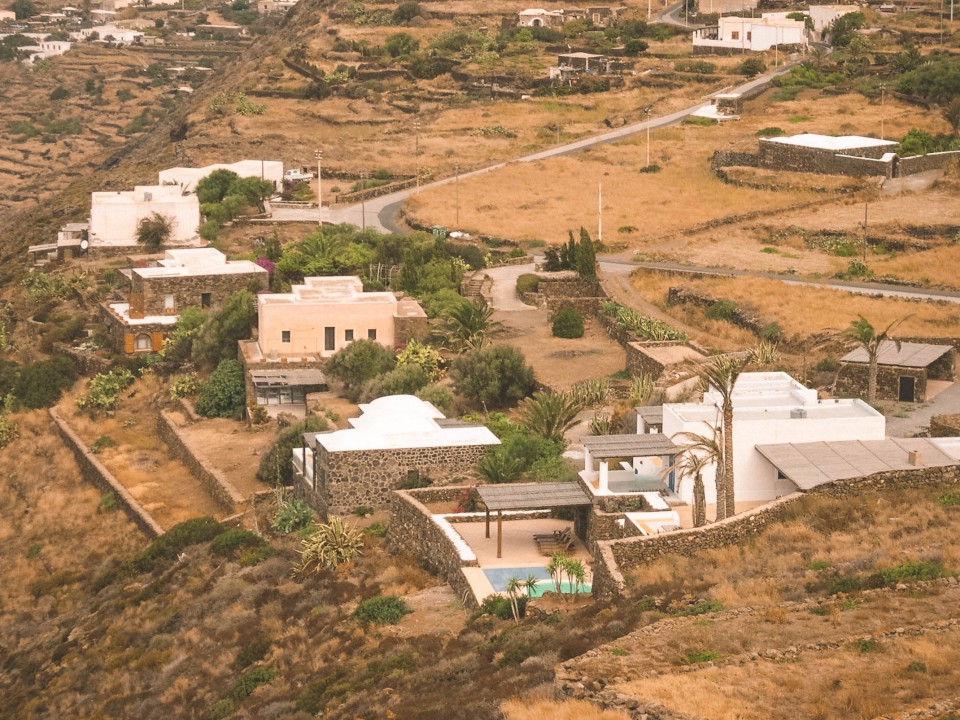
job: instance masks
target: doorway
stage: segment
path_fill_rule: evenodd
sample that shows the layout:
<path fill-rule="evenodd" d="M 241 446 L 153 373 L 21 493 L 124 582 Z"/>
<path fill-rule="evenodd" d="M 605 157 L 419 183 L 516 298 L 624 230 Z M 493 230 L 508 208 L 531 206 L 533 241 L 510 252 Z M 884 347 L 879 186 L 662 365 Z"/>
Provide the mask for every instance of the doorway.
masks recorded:
<path fill-rule="evenodd" d="M 915 378 L 908 376 L 899 376 L 898 400 L 901 402 L 915 402 Z"/>

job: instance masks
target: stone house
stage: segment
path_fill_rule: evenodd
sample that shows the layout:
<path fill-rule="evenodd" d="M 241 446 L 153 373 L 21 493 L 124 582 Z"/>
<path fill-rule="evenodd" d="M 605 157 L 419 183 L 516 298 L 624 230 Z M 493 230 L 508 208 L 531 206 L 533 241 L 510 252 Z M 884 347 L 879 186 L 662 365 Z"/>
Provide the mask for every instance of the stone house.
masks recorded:
<path fill-rule="evenodd" d="M 953 346 L 910 342 L 901 342 L 898 347 L 892 340 L 881 344 L 878 353 L 877 400 L 895 400 L 901 402 L 925 402 L 928 396 L 930 380 L 949 382 L 955 381 L 956 352 Z M 841 359 L 841 367 L 837 380 L 837 392 L 850 395 L 866 395 L 869 372 L 869 358 L 864 348 L 857 348 Z"/>
<path fill-rule="evenodd" d="M 322 433 L 306 433 L 300 447 L 294 449 L 292 458 L 295 483 L 299 492 L 322 514 L 343 514 L 361 506 L 375 508 L 387 505 L 391 491 L 403 487 L 418 487 L 430 481 L 441 484 L 471 471 L 491 446 L 500 445 L 500 440 L 486 427 L 445 418 L 432 404 L 410 395 L 382 397 L 360 407 L 363 415 L 349 420 L 351 428 Z"/>
<path fill-rule="evenodd" d="M 531 8 L 520 11 L 518 15 L 517 27 L 558 27 L 563 25 L 568 18 L 563 10 L 547 10 L 540 8 Z"/>
<path fill-rule="evenodd" d="M 268 272 L 250 260 L 228 261 L 221 251 L 212 248 L 190 249 L 167 250 L 164 258 L 152 266 L 132 268 L 125 274 L 129 277 L 130 285 L 126 303 L 113 303 L 104 305 L 105 322 L 118 350 L 128 353 L 157 351 L 181 312 L 188 307 L 207 309 L 219 307 L 232 292 L 245 289 L 256 292 L 268 288 Z"/>
<path fill-rule="evenodd" d="M 856 175 L 882 175 L 892 177 L 898 142 L 859 136 L 832 136 L 806 133 L 799 135 L 759 139 L 759 167 L 798 172 L 831 173 L 842 173 Z"/>

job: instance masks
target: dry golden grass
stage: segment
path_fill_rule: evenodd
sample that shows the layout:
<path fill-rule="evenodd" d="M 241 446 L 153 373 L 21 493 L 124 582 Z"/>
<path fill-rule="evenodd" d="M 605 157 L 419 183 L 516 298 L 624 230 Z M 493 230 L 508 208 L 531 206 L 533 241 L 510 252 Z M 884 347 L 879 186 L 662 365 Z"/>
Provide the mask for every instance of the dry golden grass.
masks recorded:
<path fill-rule="evenodd" d="M 574 700 L 562 702 L 546 700 L 541 700 L 532 702 L 521 699 L 505 701 L 501 706 L 501 710 L 507 720 L 542 720 L 546 718 L 553 720 L 623 720 L 630 717 L 627 713 L 610 710 L 602 710 L 590 702 Z"/>
<path fill-rule="evenodd" d="M 876 327 L 881 328 L 894 321 L 906 318 L 896 329 L 896 334 L 903 336 L 950 336 L 960 334 L 960 305 L 944 302 L 918 302 L 900 298 L 877 298 L 835 290 L 807 287 L 787 286 L 776 280 L 733 278 L 690 278 L 640 271 L 633 276 L 634 287 L 644 299 L 655 304 L 669 314 L 684 317 L 679 308 L 666 307 L 666 291 L 671 286 L 686 287 L 721 300 L 726 299 L 754 306 L 765 320 L 779 322 L 788 336 L 801 338 L 826 331 L 841 331 L 862 314 Z"/>

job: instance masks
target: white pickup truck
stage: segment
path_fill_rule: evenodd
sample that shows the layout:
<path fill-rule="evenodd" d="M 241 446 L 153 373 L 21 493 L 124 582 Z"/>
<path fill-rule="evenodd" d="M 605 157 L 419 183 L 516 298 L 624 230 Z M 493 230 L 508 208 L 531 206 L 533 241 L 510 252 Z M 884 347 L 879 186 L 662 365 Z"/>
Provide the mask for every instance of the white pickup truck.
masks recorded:
<path fill-rule="evenodd" d="M 285 171 L 283 178 L 284 182 L 288 182 L 293 183 L 303 181 L 309 181 L 314 178 L 314 174 L 305 168 L 296 168 Z"/>

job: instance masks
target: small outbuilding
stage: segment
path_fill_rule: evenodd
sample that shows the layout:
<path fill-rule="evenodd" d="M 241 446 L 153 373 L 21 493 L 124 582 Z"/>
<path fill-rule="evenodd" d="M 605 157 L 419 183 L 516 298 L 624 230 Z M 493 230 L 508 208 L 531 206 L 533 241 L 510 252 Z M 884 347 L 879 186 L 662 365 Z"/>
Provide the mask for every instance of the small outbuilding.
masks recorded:
<path fill-rule="evenodd" d="M 911 342 L 887 341 L 881 344 L 878 353 L 877 400 L 896 400 L 902 402 L 925 402 L 928 396 L 928 381 L 952 382 L 956 379 L 955 372 L 956 352 L 954 346 Z M 866 393 L 869 373 L 869 356 L 864 348 L 857 348 L 842 358 L 837 384 L 838 392 L 849 395 L 862 395 Z"/>

